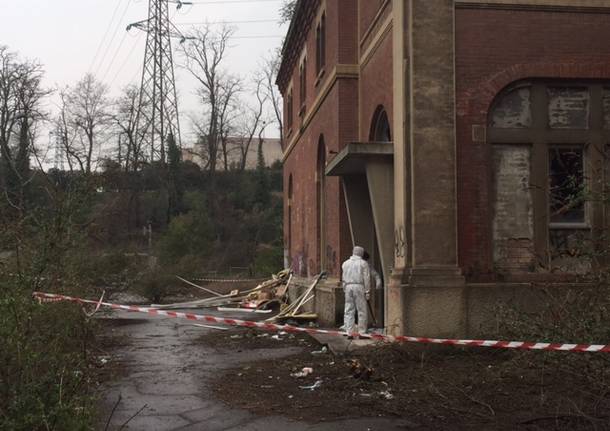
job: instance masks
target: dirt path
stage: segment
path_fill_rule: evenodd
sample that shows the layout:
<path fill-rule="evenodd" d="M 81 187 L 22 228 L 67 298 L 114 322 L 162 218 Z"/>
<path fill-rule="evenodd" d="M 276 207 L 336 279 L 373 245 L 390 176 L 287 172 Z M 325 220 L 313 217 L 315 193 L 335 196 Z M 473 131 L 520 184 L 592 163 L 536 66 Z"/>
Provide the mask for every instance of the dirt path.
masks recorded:
<path fill-rule="evenodd" d="M 230 408 L 215 397 L 209 383 L 223 371 L 247 362 L 279 359 L 301 352 L 302 348 L 296 347 L 235 350 L 220 349 L 204 345 L 197 341 L 202 335 L 216 330 L 205 329 L 163 318 L 143 318 L 132 313 L 119 312 L 111 316 L 114 320 L 106 324 L 120 344 L 112 352 L 113 361 L 118 362 L 124 370 L 123 375 L 106 384 L 103 391 L 102 413 L 98 429 L 104 430 L 108 418 L 115 407 L 108 426 L 109 430 L 127 429 L 132 430 L 287 430 L 295 431 L 306 430 L 319 431 L 328 430 L 403 430 L 411 427 L 407 420 L 376 419 L 352 419 L 332 422 L 318 423 L 319 418 L 314 418 L 308 423 L 277 416 L 257 416 L 244 410 Z"/>

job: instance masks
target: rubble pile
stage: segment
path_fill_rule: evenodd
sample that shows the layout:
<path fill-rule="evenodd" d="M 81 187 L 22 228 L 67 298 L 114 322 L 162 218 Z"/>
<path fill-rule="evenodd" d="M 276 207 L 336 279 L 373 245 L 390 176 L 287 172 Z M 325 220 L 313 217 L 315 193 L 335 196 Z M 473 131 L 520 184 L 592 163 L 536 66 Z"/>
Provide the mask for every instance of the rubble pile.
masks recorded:
<path fill-rule="evenodd" d="M 177 276 L 178 279 L 191 286 L 206 292 L 213 296 L 192 301 L 167 304 L 152 304 L 151 307 L 165 310 L 184 309 L 215 308 L 222 312 L 236 312 L 268 314 L 274 311 L 278 312 L 266 321 L 313 321 L 317 319 L 316 313 L 303 313 L 303 307 L 314 299 L 316 286 L 325 274 L 319 274 L 301 295 L 291 301 L 289 297 L 289 288 L 293 279 L 292 270 L 287 269 L 272 275 L 271 279 L 265 281 L 250 289 L 244 290 L 235 289 L 227 294 L 222 294 L 203 286 L 194 283 L 181 277 Z"/>

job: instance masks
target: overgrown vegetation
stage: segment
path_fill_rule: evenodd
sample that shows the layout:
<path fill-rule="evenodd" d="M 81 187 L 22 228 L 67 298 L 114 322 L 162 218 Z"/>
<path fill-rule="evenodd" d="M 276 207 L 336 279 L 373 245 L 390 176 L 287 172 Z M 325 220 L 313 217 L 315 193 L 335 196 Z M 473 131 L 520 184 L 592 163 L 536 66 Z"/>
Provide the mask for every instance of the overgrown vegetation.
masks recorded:
<path fill-rule="evenodd" d="M 610 287 L 605 283 L 562 287 L 543 285 L 534 287 L 531 292 L 530 307 L 507 305 L 499 306 L 497 310 L 500 336 L 504 339 L 561 343 L 608 344 L 610 337 Z M 610 389 L 610 359 L 607 354 L 587 354 L 552 352 L 540 352 L 536 359 L 556 371 L 560 370 L 568 375 L 577 377 L 587 382 L 591 391 L 603 398 Z M 532 355 L 523 354 L 516 357 L 515 366 L 527 366 L 533 359 Z"/>
<path fill-rule="evenodd" d="M 0 353 L 0 430 L 68 430 L 87 429 L 92 422 L 95 409 L 94 400 L 96 377 L 90 370 L 94 360 L 90 352 L 93 329 L 79 309 L 69 304 L 57 304 L 52 307 L 37 304 L 31 300 L 31 284 L 25 279 L 21 281 L 8 280 L 5 273 L 0 282 L 0 340 L 2 344 Z"/>
<path fill-rule="evenodd" d="M 95 411 L 93 401 L 96 377 L 92 370 L 95 354 L 91 348 L 95 330 L 78 308 L 66 305 L 48 307 L 37 304 L 31 297 L 34 290 L 57 291 L 79 295 L 93 294 L 95 290 L 85 288 L 79 257 L 84 251 L 84 227 L 87 223 L 89 198 L 87 180 L 71 181 L 60 189 L 45 175 L 30 171 L 28 184 L 23 187 L 19 205 L 9 199 L 0 200 L 0 240 L 2 255 L 0 263 L 0 376 L 0 429 L 23 430 L 85 429 L 90 425 Z"/>
<path fill-rule="evenodd" d="M 223 171 L 181 160 L 182 151 L 171 135 L 167 138 L 167 159 L 159 161 L 146 160 L 134 121 L 139 89 L 129 88 L 117 103 L 110 102 L 106 88 L 91 75 L 61 93 L 61 111 L 52 125 L 68 167 L 46 170 L 42 149 L 35 146 L 38 130 L 50 120 L 43 103 L 51 92 L 42 87 L 43 67 L 0 46 L 0 347 L 0 430 L 39 430 L 92 429 L 96 420 L 95 402 L 97 379 L 96 325 L 74 304 L 39 305 L 31 296 L 36 291 L 61 293 L 79 297 L 99 298 L 104 290 L 107 298 L 121 292 L 138 290 L 156 303 L 173 292 L 177 282 L 174 275 L 191 276 L 213 271 L 220 275 L 236 270 L 253 275 L 274 273 L 281 268 L 282 184 L 281 166 L 266 168 L 261 151 L 265 121 L 259 115 L 248 144 L 258 136 L 259 160 L 257 171 L 246 171 L 245 162 L 232 171 L 225 162 Z M 117 151 L 99 159 L 101 145 L 118 141 Z M 218 146 L 227 129 L 218 131 Z"/>
<path fill-rule="evenodd" d="M 171 217 L 167 217 L 168 207 L 168 193 L 151 168 L 137 174 L 111 173 L 113 183 L 103 192 L 98 194 L 97 207 L 104 216 L 97 219 L 92 228 L 92 239 L 101 245 L 108 244 L 125 247 L 125 251 L 150 253 L 158 257 L 158 264 L 165 269 L 174 267 L 185 275 L 200 275 L 205 272 L 229 273 L 233 267 L 248 268 L 251 274 L 266 275 L 279 269 L 282 264 L 281 258 L 274 260 L 272 271 L 257 265 L 257 250 L 274 249 L 274 253 L 281 256 L 282 210 L 282 175 L 279 166 L 272 169 L 262 167 L 255 171 L 236 171 L 218 172 L 212 177 L 190 162 L 180 162 L 176 169 L 176 195 Z M 129 184 L 143 184 L 142 191 L 134 193 Z M 121 184 L 129 185 L 123 189 Z"/>

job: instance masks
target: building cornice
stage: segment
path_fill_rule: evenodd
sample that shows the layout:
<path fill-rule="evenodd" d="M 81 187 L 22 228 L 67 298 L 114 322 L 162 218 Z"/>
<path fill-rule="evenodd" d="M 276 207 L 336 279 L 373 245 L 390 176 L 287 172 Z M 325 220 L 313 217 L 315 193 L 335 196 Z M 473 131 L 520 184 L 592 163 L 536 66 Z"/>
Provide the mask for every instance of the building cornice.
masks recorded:
<path fill-rule="evenodd" d="M 320 0 L 298 0 L 295 9 L 288 31 L 283 44 L 281 55 L 281 61 L 276 81 L 276 83 L 283 94 L 289 81 L 298 58 L 306 41 L 312 23 L 320 6 Z"/>
<path fill-rule="evenodd" d="M 507 10 L 518 11 L 522 10 L 527 11 L 542 11 L 580 13 L 610 13 L 610 0 L 582 0 L 578 1 L 572 0 L 456 0 L 456 9 L 484 9 Z"/>
<path fill-rule="evenodd" d="M 365 67 L 379 47 L 379 46 L 383 41 L 392 29 L 393 17 L 390 13 L 386 18 L 379 26 L 376 33 L 371 36 L 370 43 L 366 47 L 366 49 L 360 52 L 360 60 L 359 60 L 361 68 Z"/>
<path fill-rule="evenodd" d="M 282 160 L 284 163 L 299 141 L 304 132 L 316 114 L 334 86 L 338 79 L 357 79 L 359 76 L 359 65 L 355 64 L 337 64 L 324 82 L 319 92 L 312 105 L 306 113 L 302 124 L 295 132 L 285 149 Z"/>
<path fill-rule="evenodd" d="M 374 34 L 379 32 L 379 25 L 382 23 L 383 19 L 388 17 L 386 15 L 391 7 L 391 0 L 384 0 L 384 3 L 381 5 L 374 18 L 360 39 L 359 43 L 360 51 L 362 51 L 366 48 L 366 44 L 369 38 L 371 38 Z"/>

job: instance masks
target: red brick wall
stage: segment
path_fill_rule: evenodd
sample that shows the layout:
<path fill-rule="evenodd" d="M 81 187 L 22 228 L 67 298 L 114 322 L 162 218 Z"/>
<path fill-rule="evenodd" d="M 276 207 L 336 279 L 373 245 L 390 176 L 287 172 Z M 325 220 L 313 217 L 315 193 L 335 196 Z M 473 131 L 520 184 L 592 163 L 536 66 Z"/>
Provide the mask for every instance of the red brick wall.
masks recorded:
<path fill-rule="evenodd" d="M 349 102 L 357 92 L 355 80 L 340 80 L 333 88 L 284 163 L 284 179 L 287 185 L 291 174 L 293 178 L 292 218 L 292 234 L 290 255 L 292 260 L 292 268 L 304 275 L 312 275 L 320 271 L 320 248 L 317 241 L 318 229 L 318 205 L 316 183 L 317 155 L 320 136 L 324 137 L 327 161 L 348 142 L 354 140 L 355 121 L 357 113 L 355 104 Z M 326 177 L 326 199 L 325 203 L 326 235 L 326 268 L 333 276 L 339 276 L 340 263 L 348 257 L 351 250 L 351 242 L 344 200 L 338 177 Z M 287 189 L 286 187 L 285 220 L 286 226 L 288 221 Z M 285 228 L 285 244 L 288 244 L 288 228 Z"/>
<path fill-rule="evenodd" d="M 459 260 L 464 271 L 474 277 L 478 273 L 491 272 L 493 268 L 491 226 L 491 154 L 489 146 L 484 142 L 473 142 L 472 125 L 486 125 L 488 109 L 494 98 L 503 88 L 512 82 L 527 78 L 561 78 L 610 79 L 610 14 L 542 11 L 517 11 L 490 9 L 457 9 L 456 14 L 456 78 L 458 185 L 458 214 Z"/>
<path fill-rule="evenodd" d="M 363 142 L 368 141 L 370 137 L 370 132 L 374 114 L 376 109 L 379 105 L 383 105 L 387 113 L 393 135 L 392 121 L 393 119 L 393 94 L 392 53 L 392 33 L 388 32 L 368 62 L 361 68 L 360 83 L 361 106 L 360 115 L 359 140 Z"/>
<path fill-rule="evenodd" d="M 334 3 L 337 14 L 332 31 L 328 26 L 328 30 L 335 34 L 335 37 L 338 42 L 338 49 L 336 59 L 338 63 L 345 64 L 353 64 L 357 62 L 357 36 L 358 14 L 357 3 L 353 0 L 328 0 L 327 5 L 330 10 L 330 5 Z"/>
<path fill-rule="evenodd" d="M 359 38 L 361 39 L 368 29 L 372 23 L 381 6 L 384 2 L 384 0 L 358 0 L 359 12 Z"/>
<path fill-rule="evenodd" d="M 308 33 L 304 49 L 307 53 L 307 90 L 306 105 L 309 109 L 322 89 L 324 80 L 333 70 L 337 63 L 344 64 L 353 64 L 357 62 L 357 51 L 356 30 L 358 13 L 354 0 L 328 0 L 326 4 L 326 52 L 325 71 L 317 84 L 316 59 L 316 36 L 315 32 L 318 20 L 314 21 Z M 301 123 L 298 113 L 301 105 L 301 96 L 299 92 L 299 63 L 297 63 L 291 74 L 293 86 L 293 135 L 299 127 Z M 288 132 L 288 122 L 285 120 L 286 133 Z M 284 105 L 284 113 L 287 114 L 287 107 Z M 287 136 L 287 140 L 290 141 L 292 136 Z M 286 99 L 284 94 L 284 104 Z"/>
<path fill-rule="evenodd" d="M 303 130 L 299 130 L 301 123 L 298 113 L 300 99 L 298 95 L 299 77 L 298 64 L 292 74 L 295 105 L 295 116 L 291 135 L 287 137 L 288 142 L 300 133 L 296 144 L 284 162 L 284 179 L 286 185 L 291 175 L 293 179 L 293 193 L 291 211 L 292 228 L 288 229 L 288 186 L 285 190 L 284 220 L 285 224 L 284 235 L 286 247 L 288 243 L 288 232 L 292 232 L 290 256 L 292 268 L 302 275 L 314 275 L 320 271 L 321 252 L 326 256 L 326 269 L 332 276 L 339 277 L 341 262 L 347 258 L 351 251 L 351 241 L 344 199 L 338 177 L 326 177 L 325 210 L 326 232 L 326 249 L 322 251 L 318 242 L 319 219 L 316 180 L 317 160 L 319 139 L 323 136 L 326 149 L 326 161 L 330 159 L 348 143 L 357 139 L 358 88 L 356 79 L 339 79 L 331 89 L 317 112 Z M 310 111 L 336 64 L 356 61 L 356 28 L 357 16 L 356 3 L 352 0 L 328 0 L 326 4 L 327 36 L 325 72 L 316 86 L 315 54 L 316 42 L 315 38 L 316 20 L 308 33 L 306 47 L 308 55 L 306 112 Z"/>

